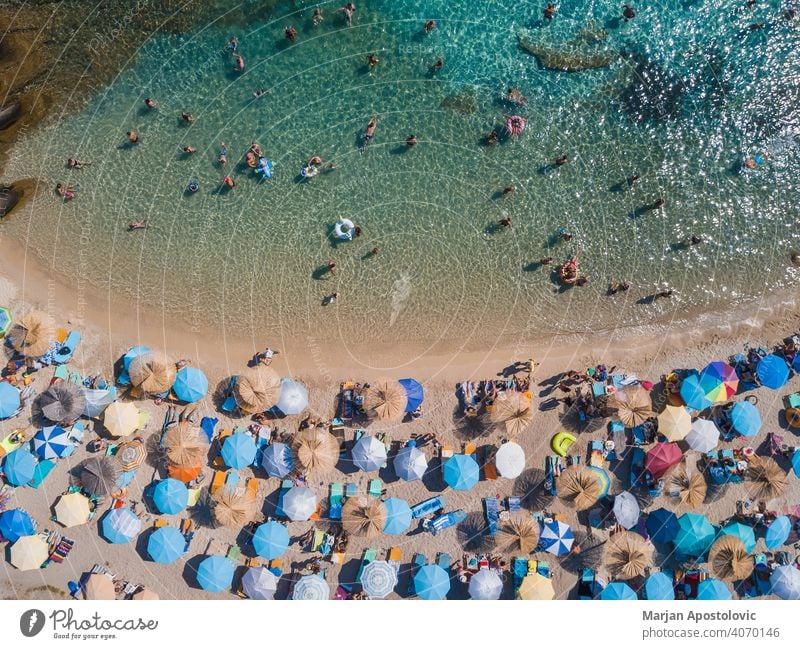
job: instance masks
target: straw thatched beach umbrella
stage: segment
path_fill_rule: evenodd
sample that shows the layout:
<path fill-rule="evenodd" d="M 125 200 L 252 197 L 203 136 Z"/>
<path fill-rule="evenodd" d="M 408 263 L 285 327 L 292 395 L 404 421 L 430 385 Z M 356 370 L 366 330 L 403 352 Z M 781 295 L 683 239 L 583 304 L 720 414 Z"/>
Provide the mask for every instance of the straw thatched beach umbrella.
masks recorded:
<path fill-rule="evenodd" d="M 384 504 L 378 499 L 365 496 L 357 496 L 347 500 L 342 510 L 342 527 L 350 534 L 367 538 L 375 538 L 382 533 L 386 523 L 387 513 Z"/>
<path fill-rule="evenodd" d="M 497 543 L 497 549 L 502 552 L 510 554 L 516 553 L 529 554 L 537 547 L 539 533 L 538 524 L 530 515 L 524 516 L 517 515 L 501 522 L 496 539 Z"/>
<path fill-rule="evenodd" d="M 122 470 L 120 464 L 110 457 L 103 456 L 90 458 L 83 463 L 80 477 L 83 488 L 88 493 L 101 496 L 111 494 L 117 490 L 117 482 L 121 476 Z"/>
<path fill-rule="evenodd" d="M 653 546 L 649 544 L 639 534 L 623 533 L 612 536 L 606 544 L 606 561 L 609 569 L 616 579 L 628 580 L 644 575 L 647 568 L 652 565 L 653 555 Z"/>
<path fill-rule="evenodd" d="M 111 577 L 105 574 L 91 574 L 81 583 L 85 600 L 112 600 L 116 599 L 115 587 Z"/>
<path fill-rule="evenodd" d="M 715 541 L 710 550 L 709 559 L 714 576 L 720 579 L 732 579 L 737 580 L 744 579 L 752 573 L 754 565 L 744 545 L 740 539 L 732 535 L 724 535 Z"/>
<path fill-rule="evenodd" d="M 570 502 L 577 511 L 587 510 L 595 504 L 600 496 L 602 489 L 597 474 L 584 465 L 572 465 L 561 473 L 556 482 L 557 493 L 559 497 Z"/>
<path fill-rule="evenodd" d="M 256 503 L 254 498 L 247 493 L 239 495 L 234 490 L 223 488 L 215 494 L 214 498 L 213 511 L 214 518 L 219 525 L 234 529 L 240 528 L 253 520 L 256 512 Z"/>
<path fill-rule="evenodd" d="M 530 399 L 521 392 L 514 391 L 509 393 L 504 392 L 499 394 L 494 403 L 490 419 L 497 424 L 504 424 L 507 433 L 513 437 L 520 436 L 533 420 L 533 412 Z"/>
<path fill-rule="evenodd" d="M 281 378 L 272 368 L 262 365 L 248 368 L 241 372 L 236 381 L 233 391 L 234 397 L 239 408 L 247 413 L 262 412 L 272 407 L 277 403 L 281 387 Z"/>
<path fill-rule="evenodd" d="M 128 372 L 132 388 L 131 393 L 135 396 L 163 394 L 169 391 L 176 379 L 176 364 L 163 352 L 148 352 L 140 355 L 133 359 L 129 365 Z"/>
<path fill-rule="evenodd" d="M 747 477 L 754 482 L 755 490 L 754 497 L 761 499 L 768 500 L 778 497 L 784 493 L 788 486 L 787 475 L 773 459 L 769 457 L 755 456 L 749 460 L 747 472 Z"/>
<path fill-rule="evenodd" d="M 192 467 L 204 464 L 207 457 L 209 445 L 207 437 L 200 428 L 193 425 L 186 419 L 167 429 L 164 444 L 168 461 L 177 466 Z"/>
<path fill-rule="evenodd" d="M 399 382 L 388 379 L 382 379 L 368 388 L 364 396 L 364 409 L 375 414 L 380 420 L 397 420 L 404 415 L 407 403 L 407 395 L 405 390 Z"/>
<path fill-rule="evenodd" d="M 73 383 L 63 381 L 59 381 L 48 388 L 40 398 L 40 405 L 43 415 L 52 422 L 67 425 L 74 423 L 81 415 L 86 405 L 86 398 L 81 387 Z"/>
<path fill-rule="evenodd" d="M 627 427 L 634 427 L 643 423 L 648 419 L 654 416 L 651 399 L 649 393 L 642 387 L 637 385 L 617 391 L 611 401 L 611 406 L 617 408 L 619 420 Z"/>
<path fill-rule="evenodd" d="M 294 437 L 294 446 L 295 464 L 300 466 L 306 475 L 318 475 L 326 473 L 334 468 L 339 458 L 339 445 L 335 437 L 320 428 L 309 428 L 298 432 Z"/>
<path fill-rule="evenodd" d="M 15 322 L 7 335 L 10 339 L 13 347 L 16 351 L 29 357 L 38 357 L 46 353 L 55 339 L 55 323 L 47 313 L 33 310 Z"/>
<path fill-rule="evenodd" d="M 674 473 L 671 479 L 672 484 L 678 492 L 678 496 L 682 504 L 688 505 L 691 507 L 697 507 L 703 503 L 705 499 L 707 491 L 707 484 L 702 474 L 698 473 L 689 474 L 685 467 Z"/>

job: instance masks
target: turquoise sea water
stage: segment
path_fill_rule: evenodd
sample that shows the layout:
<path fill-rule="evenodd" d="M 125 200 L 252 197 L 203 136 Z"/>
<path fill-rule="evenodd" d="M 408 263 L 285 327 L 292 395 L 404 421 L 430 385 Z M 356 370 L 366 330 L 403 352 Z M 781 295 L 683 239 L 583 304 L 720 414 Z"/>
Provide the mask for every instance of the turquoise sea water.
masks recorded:
<path fill-rule="evenodd" d="M 783 18 L 786 3 L 761 1 L 752 9 L 731 1 L 635 3 L 639 15 L 628 24 L 620 20 L 621 3 L 609 0 L 564 0 L 551 24 L 540 19 L 543 4 L 493 0 L 358 1 L 352 29 L 332 3 L 320 3 L 326 19 L 318 28 L 310 23 L 314 4 L 284 3 L 256 23 L 218 29 L 214 14 L 194 34 L 155 34 L 103 93 L 91 98 L 84 110 L 31 133 L 18 144 L 5 176 L 80 183 L 76 200 L 62 204 L 53 193 L 37 201 L 29 217 L 21 214 L 1 225 L 8 236 L 24 238 L 43 261 L 71 282 L 89 283 L 195 323 L 294 333 L 321 329 L 349 341 L 430 341 L 446 337 L 476 344 L 507 335 L 595 329 L 647 322 L 675 304 L 642 300 L 664 281 L 675 288 L 682 307 L 714 307 L 793 283 L 796 274 L 787 261 L 791 249 L 800 248 L 797 214 L 800 161 L 800 21 Z M 551 71 L 518 46 L 518 30 L 537 51 L 570 56 L 572 61 L 607 55 L 608 67 L 574 72 Z M 536 260 L 552 255 L 559 263 L 578 251 L 589 285 L 563 292 Z M 254 140 L 276 164 L 275 178 L 262 182 L 239 161 Z M 515 112 L 529 124 L 523 135 L 486 148 L 481 138 Z M 355 220 L 365 233 L 354 242 L 337 243 L 330 234 L 339 215 Z M 300 183 L 298 171 L 313 154 L 335 162 L 337 169 Z M 244 75 L 234 72 L 224 44 L 235 34 L 248 66 Z M 360 134 L 373 113 L 380 119 L 375 139 L 364 150 Z M 604 292 L 612 279 L 630 281 L 630 291 L 609 299 Z M 529 97 L 522 109 L 503 101 L 509 85 Z M 756 170 L 741 170 L 741 161 L 757 153 L 765 160 Z M 71 172 L 63 164 L 71 154 L 93 165 Z M 146 218 L 153 228 L 129 234 L 127 224 Z M 319 270 L 331 257 L 339 264 L 334 279 Z M 230 151 L 225 169 L 215 163 L 222 141 Z M 226 172 L 238 183 L 233 191 L 218 191 Z M 337 307 L 322 307 L 323 296 L 338 290 Z M 141 145 L 124 146 L 126 132 L 139 132 Z M 687 249 L 679 244 L 695 233 L 705 242 Z M 667 198 L 664 210 L 642 210 L 660 196 Z M 514 220 L 510 232 L 493 226 L 507 214 Z M 558 170 L 547 167 L 562 152 L 570 161 Z M 433 17 L 439 27 L 426 37 L 421 25 Z M 292 44 L 282 34 L 289 24 L 300 32 Z M 556 241 L 560 227 L 574 234 L 570 243 Z M 371 51 L 381 60 L 372 72 L 365 63 Z M 160 103 L 157 112 L 143 108 L 148 95 Z M 428 68 L 441 55 L 446 63 L 438 74 Z M 179 120 L 184 109 L 196 117 L 190 127 Z M 624 180 L 635 173 L 642 179 L 629 191 Z M 411 132 L 420 140 L 413 150 L 403 145 Z M 196 195 L 184 191 L 193 178 L 201 185 Z M 502 198 L 499 190 L 512 183 L 516 194 Z M 188 144 L 198 149 L 192 156 L 180 152 Z"/>

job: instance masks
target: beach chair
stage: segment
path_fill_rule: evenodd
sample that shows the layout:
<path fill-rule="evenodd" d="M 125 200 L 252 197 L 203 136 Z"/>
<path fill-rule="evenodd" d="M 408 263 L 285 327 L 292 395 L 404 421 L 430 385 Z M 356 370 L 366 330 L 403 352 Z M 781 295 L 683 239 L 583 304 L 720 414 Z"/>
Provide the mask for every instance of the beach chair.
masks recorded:
<path fill-rule="evenodd" d="M 369 481 L 368 490 L 368 495 L 376 498 L 380 498 L 382 494 L 383 488 L 383 482 L 379 479 L 373 479 Z"/>
<path fill-rule="evenodd" d="M 34 489 L 38 489 L 46 478 L 55 467 L 55 463 L 51 460 L 42 460 L 36 465 L 32 479 L 27 484 Z"/>
<path fill-rule="evenodd" d="M 59 380 L 67 381 L 69 375 L 69 371 L 67 367 L 62 366 L 58 366 L 55 370 L 52 378 L 50 382 L 50 386 Z"/>
<path fill-rule="evenodd" d="M 488 530 L 491 535 L 496 535 L 498 524 L 500 520 L 500 507 L 497 498 L 493 497 L 488 497 L 483 499 L 483 504 L 485 517 L 487 524 Z"/>
<path fill-rule="evenodd" d="M 528 559 L 525 557 L 517 557 L 513 559 L 512 566 L 513 584 L 515 596 L 518 596 L 518 591 L 524 579 L 528 574 Z"/>
<path fill-rule="evenodd" d="M 446 571 L 449 576 L 450 572 L 450 567 L 452 563 L 452 559 L 450 555 L 444 552 L 440 552 L 437 556 L 437 565 Z"/>
<path fill-rule="evenodd" d="M 81 339 L 81 334 L 77 331 L 70 331 L 62 343 L 58 346 L 56 351 L 52 357 L 53 364 L 63 365 L 71 359 Z"/>
<path fill-rule="evenodd" d="M 239 376 L 233 376 L 230 380 L 225 392 L 225 399 L 220 407 L 221 411 L 227 414 L 232 414 L 238 406 L 233 393 L 238 377 Z"/>
<path fill-rule="evenodd" d="M 278 500 L 276 508 L 276 516 L 280 518 L 286 518 L 286 514 L 283 508 L 283 500 L 286 492 L 293 487 L 293 482 L 289 479 L 284 479 L 281 484 L 278 496 Z"/>
<path fill-rule="evenodd" d="M 137 427 L 137 430 L 144 430 L 148 424 L 150 419 L 150 413 L 141 409 L 139 412 Z"/>
<path fill-rule="evenodd" d="M 283 573 L 283 563 L 281 559 L 274 559 L 269 562 L 269 569 L 276 577 L 280 577 Z"/>
<path fill-rule="evenodd" d="M 646 444 L 646 430 L 644 426 L 640 425 L 632 428 L 632 434 L 633 444 L 636 446 L 642 446 Z"/>
<path fill-rule="evenodd" d="M 329 513 L 328 517 L 332 520 L 341 520 L 341 516 L 343 501 L 343 495 L 344 493 L 342 483 L 332 483 L 330 487 L 329 508 Z"/>
<path fill-rule="evenodd" d="M 414 584 L 414 577 L 419 568 L 426 566 L 428 563 L 427 558 L 423 554 L 415 553 L 411 565 L 411 573 L 409 581 L 408 592 L 409 595 L 415 595 Z"/>
<path fill-rule="evenodd" d="M 224 468 L 225 464 L 221 454 L 222 446 L 226 438 L 233 434 L 233 430 L 229 429 L 223 429 L 219 434 L 217 441 L 217 445 L 216 454 L 212 462 L 213 467 L 220 469 Z"/>
<path fill-rule="evenodd" d="M 238 486 L 240 479 L 240 475 L 238 471 L 232 470 L 227 473 L 225 484 L 226 489 L 234 490 Z"/>
<path fill-rule="evenodd" d="M 788 406 L 791 408 L 800 408 L 800 392 L 796 392 L 788 395 L 787 400 Z"/>
<path fill-rule="evenodd" d="M 346 483 L 346 498 L 356 497 L 358 494 L 358 488 L 357 484 L 353 483 Z"/>
<path fill-rule="evenodd" d="M 449 444 L 446 444 L 441 447 L 440 452 L 440 458 L 443 467 L 447 459 L 453 457 L 454 453 L 453 447 Z"/>
<path fill-rule="evenodd" d="M 251 477 L 247 481 L 245 487 L 245 491 L 246 495 L 255 499 L 257 498 L 259 486 L 259 479 Z"/>
<path fill-rule="evenodd" d="M 370 548 L 365 550 L 362 559 L 356 578 L 356 583 L 360 583 L 360 579 L 364 569 L 366 565 L 375 560 L 377 556 L 377 550 Z"/>
<path fill-rule="evenodd" d="M 520 512 L 522 508 L 521 498 L 514 496 L 510 496 L 506 498 L 506 507 L 510 515 L 514 515 Z"/>
<path fill-rule="evenodd" d="M 546 578 L 551 578 L 551 573 L 549 563 L 546 561 L 539 560 L 535 563 L 537 563 L 535 572 L 540 575 Z"/>
<path fill-rule="evenodd" d="M 320 551 L 324 541 L 325 533 L 321 530 L 315 530 L 312 541 L 311 547 L 311 551 L 314 552 Z"/>
<path fill-rule="evenodd" d="M 415 505 L 411 508 L 413 518 L 416 519 L 423 518 L 434 513 L 435 512 L 444 509 L 446 503 L 444 495 L 432 497 Z"/>
<path fill-rule="evenodd" d="M 160 518 L 159 518 L 154 521 L 154 529 L 158 529 L 162 527 L 168 526 L 168 521 L 164 519 Z"/>
<path fill-rule="evenodd" d="M 215 494 L 221 488 L 224 486 L 226 478 L 226 474 L 224 471 L 216 470 L 215 469 L 210 488 L 210 493 Z"/>
<path fill-rule="evenodd" d="M 339 443 L 339 458 L 342 459 L 346 457 L 346 451 L 345 428 L 343 420 L 335 417 L 331 422 L 330 428 L 330 432 Z"/>
<path fill-rule="evenodd" d="M 78 446 L 83 441 L 86 431 L 86 426 L 84 422 L 78 421 L 73 424 L 68 434 L 67 440 Z"/>

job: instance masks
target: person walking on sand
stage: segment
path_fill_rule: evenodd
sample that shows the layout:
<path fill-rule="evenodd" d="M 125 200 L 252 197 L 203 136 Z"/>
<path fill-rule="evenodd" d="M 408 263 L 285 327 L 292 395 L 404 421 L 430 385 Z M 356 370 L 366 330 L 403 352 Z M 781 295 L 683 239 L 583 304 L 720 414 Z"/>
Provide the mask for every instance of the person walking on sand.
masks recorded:
<path fill-rule="evenodd" d="M 271 365 L 274 355 L 281 353 L 277 350 L 272 350 L 269 346 L 264 351 L 256 354 L 255 357 L 256 364 L 261 364 L 267 366 Z"/>

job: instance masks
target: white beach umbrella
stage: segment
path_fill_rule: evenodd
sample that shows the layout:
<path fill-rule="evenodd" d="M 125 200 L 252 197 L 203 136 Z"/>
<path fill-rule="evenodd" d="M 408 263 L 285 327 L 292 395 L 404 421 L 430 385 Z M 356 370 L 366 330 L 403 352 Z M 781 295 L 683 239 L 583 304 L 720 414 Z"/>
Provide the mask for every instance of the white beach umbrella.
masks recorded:
<path fill-rule="evenodd" d="M 393 462 L 395 471 L 400 478 L 406 481 L 413 481 L 422 479 L 428 467 L 428 462 L 426 456 L 420 449 L 415 446 L 404 446 L 396 455 Z"/>
<path fill-rule="evenodd" d="M 353 447 L 352 454 L 353 463 L 361 470 L 367 472 L 377 471 L 386 463 L 387 457 L 386 446 L 374 436 L 363 435 Z"/>
<path fill-rule="evenodd" d="M 502 592 L 503 584 L 501 579 L 495 571 L 487 569 L 481 569 L 470 578 L 468 591 L 473 600 L 495 600 L 499 599 Z"/>
<path fill-rule="evenodd" d="M 289 489 L 284 496 L 283 503 L 283 509 L 287 516 L 293 521 L 305 521 L 309 519 L 311 515 L 315 513 L 317 506 L 317 499 L 313 492 L 308 487 L 302 486 L 300 487 L 296 486 Z"/>
<path fill-rule="evenodd" d="M 293 600 L 325 600 L 329 599 L 330 593 L 330 588 L 324 578 L 318 574 L 304 575 L 295 585 L 292 597 Z"/>
<path fill-rule="evenodd" d="M 308 392 L 307 388 L 298 382 L 291 379 L 283 379 L 280 393 L 277 404 L 278 409 L 286 415 L 297 415 L 303 412 L 308 405 Z"/>
<path fill-rule="evenodd" d="M 361 576 L 361 583 L 364 591 L 370 598 L 379 599 L 386 597 L 393 591 L 398 582 L 397 572 L 394 567 L 386 561 L 373 561 L 365 566 Z"/>
<path fill-rule="evenodd" d="M 245 593 L 249 598 L 256 600 L 273 600 L 277 589 L 278 579 L 270 570 L 263 566 L 249 568 L 242 578 L 242 586 Z"/>
<path fill-rule="evenodd" d="M 619 524 L 626 529 L 632 529 L 637 523 L 640 516 L 640 508 L 636 499 L 631 493 L 624 491 L 616 496 L 614 501 L 613 512 Z"/>
<path fill-rule="evenodd" d="M 9 559 L 11 564 L 21 571 L 26 570 L 39 569 L 47 559 L 50 553 L 47 542 L 39 535 L 21 536 L 11 547 Z"/>
<path fill-rule="evenodd" d="M 720 432 L 715 423 L 709 420 L 703 419 L 697 419 L 693 423 L 691 428 L 685 439 L 691 449 L 701 453 L 707 453 L 714 449 L 719 443 Z"/>
<path fill-rule="evenodd" d="M 773 593 L 786 600 L 795 600 L 800 599 L 800 570 L 792 565 L 784 565 L 776 567 L 770 578 L 770 583 Z"/>
<path fill-rule="evenodd" d="M 517 478 L 524 470 L 526 461 L 524 452 L 521 446 L 513 442 L 506 442 L 500 446 L 495 456 L 495 465 L 500 475 L 506 478 Z"/>

